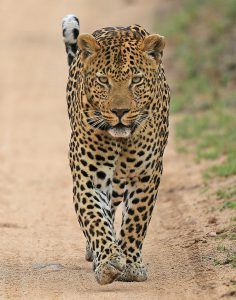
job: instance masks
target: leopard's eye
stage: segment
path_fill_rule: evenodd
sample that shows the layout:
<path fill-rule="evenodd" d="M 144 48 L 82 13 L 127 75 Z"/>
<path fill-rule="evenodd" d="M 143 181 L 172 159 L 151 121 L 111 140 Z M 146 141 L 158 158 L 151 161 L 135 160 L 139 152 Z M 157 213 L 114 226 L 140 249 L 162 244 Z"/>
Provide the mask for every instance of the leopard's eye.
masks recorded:
<path fill-rule="evenodd" d="M 108 84 L 109 82 L 109 81 L 107 77 L 102 75 L 98 75 L 100 76 L 97 76 L 98 83 L 99 82 L 102 84 Z"/>
<path fill-rule="evenodd" d="M 134 76 L 132 79 L 132 84 L 136 84 L 140 83 L 143 79 L 142 76 L 138 75 L 139 76 Z"/>

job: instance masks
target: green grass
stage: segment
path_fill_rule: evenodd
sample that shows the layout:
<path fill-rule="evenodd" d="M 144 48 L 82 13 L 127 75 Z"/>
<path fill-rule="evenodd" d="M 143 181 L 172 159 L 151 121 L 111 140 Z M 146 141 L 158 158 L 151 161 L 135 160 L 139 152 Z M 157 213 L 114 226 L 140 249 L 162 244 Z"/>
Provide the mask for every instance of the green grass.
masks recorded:
<path fill-rule="evenodd" d="M 227 201 L 226 203 L 225 201 L 222 207 L 222 209 L 228 208 L 231 209 L 236 209 L 236 201 Z"/>
<path fill-rule="evenodd" d="M 217 247 L 217 251 L 226 255 L 226 258 L 222 260 L 217 259 L 219 258 L 214 258 L 213 263 L 215 266 L 220 265 L 229 264 L 234 268 L 236 268 L 236 256 L 235 252 L 232 251 L 232 249 L 228 249 L 225 245 L 221 244 L 220 243 Z"/>
<path fill-rule="evenodd" d="M 236 233 L 229 233 L 228 236 L 229 239 L 232 240 L 236 240 Z"/>
<path fill-rule="evenodd" d="M 229 232 L 225 232 L 220 234 L 215 237 L 216 240 L 226 240 L 224 239 L 232 240 L 236 240 L 236 233 L 234 232 L 233 232 L 227 231 Z"/>
<path fill-rule="evenodd" d="M 217 246 L 217 250 L 220 252 L 229 252 L 229 251 L 226 247 L 226 246 L 220 244 L 220 245 Z"/>
<path fill-rule="evenodd" d="M 234 41 L 236 37 L 234 27 L 236 16 L 236 6 L 234 0 L 223 1 L 219 0 L 180 0 L 179 5 L 172 9 L 167 16 L 160 16 L 157 30 L 167 37 L 168 44 L 174 51 L 170 58 L 172 69 L 176 74 L 174 82 L 175 88 L 171 104 L 173 113 L 179 113 L 183 116 L 176 126 L 176 133 L 179 143 L 178 148 L 183 152 L 190 151 L 194 153 L 197 160 L 210 160 L 215 161 L 214 165 L 206 169 L 205 174 L 207 178 L 218 176 L 224 177 L 231 176 L 236 174 L 236 94 L 235 90 L 236 80 L 236 57 L 233 49 Z"/>
<path fill-rule="evenodd" d="M 222 212 L 225 208 L 226 209 L 236 210 L 236 186 L 232 185 L 234 186 L 229 186 L 222 189 L 219 189 L 216 194 L 218 199 L 222 199 L 227 200 L 221 205 L 220 209 Z M 236 222 L 236 217 L 234 216 L 230 218 L 230 220 L 232 227 L 236 228 L 236 224 L 233 223 Z M 236 233 L 232 232 L 229 237 L 231 240 L 235 240 L 236 238 Z"/>
<path fill-rule="evenodd" d="M 222 265 L 221 264 L 221 263 L 218 259 L 214 258 L 213 262 L 214 266 Z"/>
<path fill-rule="evenodd" d="M 207 174 L 210 178 L 215 175 L 222 176 L 228 176 L 236 174 L 236 157 L 235 153 L 236 145 L 236 131 L 235 116 L 231 113 L 224 111 L 215 110 L 207 111 L 200 114 L 186 115 L 176 126 L 176 136 L 180 141 L 182 148 L 187 143 L 190 145 L 194 145 L 194 149 L 197 160 L 205 159 L 216 160 L 223 156 L 224 160 L 219 163 L 216 161 L 217 164 L 207 169 Z"/>
<path fill-rule="evenodd" d="M 220 189 L 216 192 L 218 200 L 219 199 L 231 199 L 236 201 L 236 186 L 229 186 L 223 189 Z"/>
<path fill-rule="evenodd" d="M 230 262 L 233 268 L 236 268 L 236 255 L 232 255 L 230 258 Z"/>
<path fill-rule="evenodd" d="M 234 254 L 232 254 L 228 253 L 227 258 L 226 258 L 222 260 L 223 259 L 214 258 L 213 261 L 214 266 L 225 265 L 229 264 L 230 265 L 234 268 L 236 268 L 236 255 Z"/>

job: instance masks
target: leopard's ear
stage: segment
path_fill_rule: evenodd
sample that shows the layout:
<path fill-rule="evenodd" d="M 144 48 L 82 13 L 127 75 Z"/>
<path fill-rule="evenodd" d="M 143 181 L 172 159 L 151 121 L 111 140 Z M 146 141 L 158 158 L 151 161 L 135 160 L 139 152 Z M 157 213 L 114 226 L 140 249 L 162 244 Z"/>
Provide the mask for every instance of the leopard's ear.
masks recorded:
<path fill-rule="evenodd" d="M 77 43 L 79 48 L 82 52 L 82 59 L 84 60 L 88 58 L 90 56 L 96 53 L 100 48 L 99 44 L 93 36 L 89 34 L 81 34 L 78 38 Z"/>
<path fill-rule="evenodd" d="M 141 49 L 145 52 L 152 58 L 156 60 L 157 62 L 160 61 L 160 60 L 163 55 L 163 50 L 165 46 L 165 39 L 164 37 L 157 34 L 153 34 L 144 38 Z"/>

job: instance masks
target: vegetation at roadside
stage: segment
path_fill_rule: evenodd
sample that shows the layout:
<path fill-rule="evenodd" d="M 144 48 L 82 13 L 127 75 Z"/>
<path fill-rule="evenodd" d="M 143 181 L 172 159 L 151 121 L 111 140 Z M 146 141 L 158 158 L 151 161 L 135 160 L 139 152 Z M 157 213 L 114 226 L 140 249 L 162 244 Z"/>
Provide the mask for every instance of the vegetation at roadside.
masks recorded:
<path fill-rule="evenodd" d="M 231 249 L 222 244 L 219 244 L 216 248 L 219 254 L 222 254 L 221 258 L 214 258 L 213 261 L 214 265 L 225 265 L 229 264 L 230 265 L 234 268 L 236 268 L 236 255 L 235 251 L 231 248 Z"/>
<path fill-rule="evenodd" d="M 214 254 L 213 265 L 228 265 L 236 269 L 236 254 L 234 245 L 236 240 L 236 218 L 234 214 L 236 207 L 236 181 L 233 176 L 236 176 L 236 43 L 236 29 L 235 25 L 236 15 L 236 9 L 235 0 L 178 0 L 171 4 L 172 9 L 167 7 L 166 11 L 158 17 L 156 27 L 159 32 L 167 37 L 169 53 L 167 62 L 171 79 L 171 88 L 172 92 L 171 107 L 172 113 L 177 115 L 176 134 L 179 153 L 195 153 L 196 162 L 209 161 L 206 165 L 203 175 L 209 182 L 213 178 L 219 177 L 221 183 L 215 195 L 216 200 L 214 210 L 231 217 L 227 222 L 226 229 L 221 233 L 217 234 L 215 240 L 220 242 Z M 220 178 L 232 177 L 226 182 Z"/>
<path fill-rule="evenodd" d="M 217 192 L 217 198 L 221 200 L 221 199 L 225 200 L 221 206 L 220 210 L 229 209 L 236 209 L 236 186 L 233 186 L 222 189 L 219 189 Z"/>
<path fill-rule="evenodd" d="M 232 199 L 235 203 L 236 199 L 236 186 L 232 186 L 227 189 L 220 189 L 217 191 L 217 195 L 218 199 Z"/>
<path fill-rule="evenodd" d="M 172 50 L 169 60 L 173 72 L 177 74 L 173 80 L 172 113 L 182 113 L 176 128 L 176 135 L 179 141 L 180 152 L 195 151 L 197 161 L 206 159 L 214 161 L 210 167 L 206 169 L 205 176 L 209 177 L 218 176 L 226 176 L 236 175 L 236 94 L 235 90 L 236 84 L 236 52 L 235 48 L 236 32 L 235 26 L 236 14 L 235 0 L 180 0 L 176 2 L 176 9 L 172 9 L 168 14 L 160 17 L 157 25 L 158 31 L 167 36 L 169 45 Z"/>

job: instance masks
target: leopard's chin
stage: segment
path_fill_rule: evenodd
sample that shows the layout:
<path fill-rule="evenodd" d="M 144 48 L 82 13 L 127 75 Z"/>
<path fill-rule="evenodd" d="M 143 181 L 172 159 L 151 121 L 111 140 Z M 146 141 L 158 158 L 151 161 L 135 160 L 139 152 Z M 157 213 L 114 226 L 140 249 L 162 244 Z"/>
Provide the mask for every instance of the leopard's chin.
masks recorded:
<path fill-rule="evenodd" d="M 119 124 L 113 127 L 111 127 L 108 129 L 108 133 L 113 137 L 118 138 L 128 138 L 131 134 L 131 129 L 129 127 Z"/>

